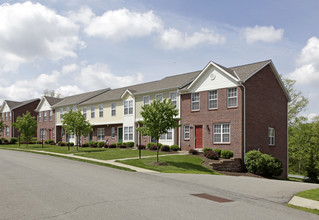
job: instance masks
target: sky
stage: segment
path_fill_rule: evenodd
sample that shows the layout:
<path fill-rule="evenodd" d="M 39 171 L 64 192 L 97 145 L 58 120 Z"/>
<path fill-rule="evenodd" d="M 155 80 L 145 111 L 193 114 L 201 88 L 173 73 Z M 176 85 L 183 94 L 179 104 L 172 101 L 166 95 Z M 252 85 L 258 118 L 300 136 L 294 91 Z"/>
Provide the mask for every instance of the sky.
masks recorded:
<path fill-rule="evenodd" d="M 115 88 L 162 79 L 167 76 L 201 70 L 211 61 L 230 67 L 271 59 L 277 70 L 283 77 L 296 80 L 295 88 L 309 99 L 309 104 L 302 114 L 309 117 L 319 114 L 319 0 L 247 0 L 243 1 L 231 0 L 80 0 L 12 1 L 0 0 L 0 104 L 5 100 L 13 100 L 20 101 L 40 97 L 45 90 L 54 90 L 63 96 L 67 96 L 104 88 Z"/>

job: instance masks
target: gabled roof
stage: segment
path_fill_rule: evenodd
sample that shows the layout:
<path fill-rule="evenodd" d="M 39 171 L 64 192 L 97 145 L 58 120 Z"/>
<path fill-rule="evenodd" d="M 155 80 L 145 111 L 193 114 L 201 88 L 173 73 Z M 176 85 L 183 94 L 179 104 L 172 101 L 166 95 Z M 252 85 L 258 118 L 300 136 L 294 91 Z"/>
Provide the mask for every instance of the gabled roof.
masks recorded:
<path fill-rule="evenodd" d="M 44 97 L 48 102 L 51 106 L 52 106 L 63 100 L 63 98 L 59 98 L 47 96 L 44 96 Z"/>
<path fill-rule="evenodd" d="M 130 86 L 116 89 L 113 89 L 105 93 L 103 93 L 97 96 L 86 101 L 81 103 L 81 105 L 86 105 L 103 102 L 113 100 L 119 100 L 126 91 L 127 89 L 132 95 L 136 95 L 153 92 L 158 92 L 172 89 L 176 89 L 176 90 L 192 82 L 201 71 L 195 71 L 197 72 L 192 72 L 166 77 L 161 80 L 145 83 Z"/>
<path fill-rule="evenodd" d="M 228 68 L 232 71 L 235 72 L 241 81 L 245 81 L 257 72 L 268 64 L 273 62 L 270 60 L 264 60 L 266 61 L 257 62 L 255 63 L 238 66 Z"/>
<path fill-rule="evenodd" d="M 6 103 L 11 111 L 18 108 L 33 102 L 35 101 L 39 101 L 41 99 L 37 98 L 35 99 L 33 99 L 20 102 L 8 100 L 4 100 L 4 102 L 0 109 L 1 113 L 3 109 L 5 105 L 5 103 Z"/>
<path fill-rule="evenodd" d="M 52 106 L 54 108 L 60 107 L 73 105 L 77 105 L 90 99 L 96 96 L 106 92 L 109 91 L 109 88 L 105 89 L 103 89 L 90 92 L 79 94 L 71 96 L 66 97 L 61 100 L 61 101 L 57 103 Z"/>

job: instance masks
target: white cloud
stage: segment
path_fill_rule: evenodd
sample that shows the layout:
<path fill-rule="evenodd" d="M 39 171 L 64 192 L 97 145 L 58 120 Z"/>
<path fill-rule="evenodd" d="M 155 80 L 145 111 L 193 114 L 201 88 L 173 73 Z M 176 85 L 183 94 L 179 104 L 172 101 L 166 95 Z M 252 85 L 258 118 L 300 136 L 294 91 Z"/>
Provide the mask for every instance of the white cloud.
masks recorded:
<path fill-rule="evenodd" d="M 85 25 L 84 31 L 90 36 L 95 36 L 109 39 L 118 40 L 124 39 L 128 37 L 140 37 L 149 35 L 153 32 L 156 31 L 162 27 L 162 23 L 160 19 L 151 11 L 143 13 L 134 12 L 127 9 L 111 10 L 106 12 L 100 16 L 95 16 L 89 8 L 83 8 L 77 13 L 71 12 L 70 16 L 74 21 L 79 22 Z M 79 14 L 79 16 L 75 15 Z"/>
<path fill-rule="evenodd" d="M 297 81 L 297 84 L 304 85 L 312 85 L 316 87 L 317 88 L 318 87 L 319 79 L 319 39 L 315 37 L 313 37 L 308 40 L 307 44 L 302 50 L 296 62 L 297 64 L 297 68 L 292 72 L 288 74 L 288 77 Z"/>
<path fill-rule="evenodd" d="M 260 26 L 256 25 L 254 28 L 248 27 L 242 30 L 241 34 L 245 39 L 247 43 L 253 43 L 259 41 L 270 43 L 276 42 L 282 39 L 284 32 L 284 30 L 282 29 L 276 29 L 272 26 Z"/>
<path fill-rule="evenodd" d="M 84 91 L 80 89 L 77 85 L 68 85 L 66 86 L 62 86 L 56 89 L 55 91 L 57 94 L 61 94 L 62 98 L 63 97 L 79 94 L 84 92 Z"/>
<path fill-rule="evenodd" d="M 114 88 L 122 87 L 143 82 L 143 75 L 139 73 L 135 75 L 118 76 L 113 74 L 110 70 L 107 65 L 103 64 L 93 64 L 95 65 L 90 65 L 83 67 L 79 74 L 75 77 L 76 81 L 81 85 L 86 88 L 105 88 L 109 87 Z"/>
<path fill-rule="evenodd" d="M 75 49 L 83 47 L 85 44 L 78 38 L 78 26 L 71 21 L 70 19 L 57 14 L 56 12 L 38 3 L 34 4 L 30 2 L 26 2 L 24 3 L 6 4 L 0 5 L 0 71 L 16 71 L 20 64 L 26 63 L 38 59 L 47 58 L 53 60 L 58 60 L 67 57 L 76 57 Z"/>
<path fill-rule="evenodd" d="M 216 33 L 211 30 L 205 29 L 201 29 L 201 31 L 197 32 L 195 32 L 190 35 L 187 33 L 183 33 L 180 31 L 173 28 L 169 28 L 168 30 L 163 31 L 163 32 L 160 37 L 160 44 L 161 48 L 168 49 L 172 49 L 176 48 L 181 49 L 185 49 L 193 47 L 203 43 L 214 45 L 217 44 L 222 44 L 226 41 L 224 37 Z"/>
<path fill-rule="evenodd" d="M 67 74 L 75 71 L 79 69 L 78 65 L 76 64 L 68 64 L 70 65 L 66 65 L 62 67 L 62 72 L 63 74 Z"/>

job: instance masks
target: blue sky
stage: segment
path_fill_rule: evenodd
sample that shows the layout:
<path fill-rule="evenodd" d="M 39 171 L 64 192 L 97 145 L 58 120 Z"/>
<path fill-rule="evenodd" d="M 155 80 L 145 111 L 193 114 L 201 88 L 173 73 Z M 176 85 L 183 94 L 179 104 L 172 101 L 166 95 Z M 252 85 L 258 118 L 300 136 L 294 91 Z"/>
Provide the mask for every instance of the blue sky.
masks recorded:
<path fill-rule="evenodd" d="M 107 87 L 113 88 L 155 80 L 171 75 L 200 70 L 211 60 L 228 67 L 272 59 L 279 73 L 286 77 L 297 80 L 296 88 L 301 91 L 310 101 L 308 108 L 303 114 L 308 116 L 319 115 L 319 29 L 318 25 L 319 15 L 319 1 L 315 0 L 296 1 L 292 0 L 271 1 L 245 0 L 247 1 L 187 0 L 82 0 L 12 1 L 0 0 L 0 103 L 5 99 L 14 100 L 22 100 L 41 96 L 45 89 L 55 90 L 65 96 Z"/>

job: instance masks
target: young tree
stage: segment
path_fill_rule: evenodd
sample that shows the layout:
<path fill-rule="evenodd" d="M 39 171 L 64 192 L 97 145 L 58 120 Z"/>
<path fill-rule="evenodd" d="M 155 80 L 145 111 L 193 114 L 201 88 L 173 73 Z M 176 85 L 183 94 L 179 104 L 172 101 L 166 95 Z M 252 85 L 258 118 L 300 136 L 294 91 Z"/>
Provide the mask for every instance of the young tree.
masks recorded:
<path fill-rule="evenodd" d="M 171 101 L 170 99 L 165 99 L 161 102 L 160 100 L 154 100 L 150 105 L 146 105 L 142 107 L 141 116 L 142 114 L 143 120 L 141 122 L 144 126 L 136 129 L 142 133 L 142 135 L 149 136 L 153 137 L 156 141 L 157 147 L 157 161 L 158 163 L 159 145 L 159 139 L 162 134 L 165 134 L 169 131 L 167 130 L 179 127 L 179 123 L 180 119 L 175 117 L 178 115 L 178 111 Z"/>
<path fill-rule="evenodd" d="M 6 126 L 2 120 L 0 120 L 0 135 L 1 135 L 3 131 Z"/>
<path fill-rule="evenodd" d="M 27 147 L 28 145 L 28 143 L 31 139 L 36 133 L 37 126 L 37 122 L 35 117 L 31 115 L 29 111 L 27 111 L 25 115 L 24 113 L 21 118 L 21 116 L 18 116 L 16 121 L 17 122 L 13 123 L 13 127 L 17 128 L 19 132 L 20 133 L 25 136 L 27 143 Z M 19 139 L 19 143 L 20 145 L 20 141 Z"/>
<path fill-rule="evenodd" d="M 78 147 L 80 144 L 80 142 L 82 135 L 86 135 L 93 131 L 92 127 L 88 121 L 86 121 L 83 115 L 80 110 L 73 112 L 71 109 L 70 111 L 64 114 L 63 115 L 62 126 L 66 133 L 66 134 L 71 135 L 75 135 L 77 139 L 77 145 L 76 143 L 77 149 L 78 152 Z"/>

